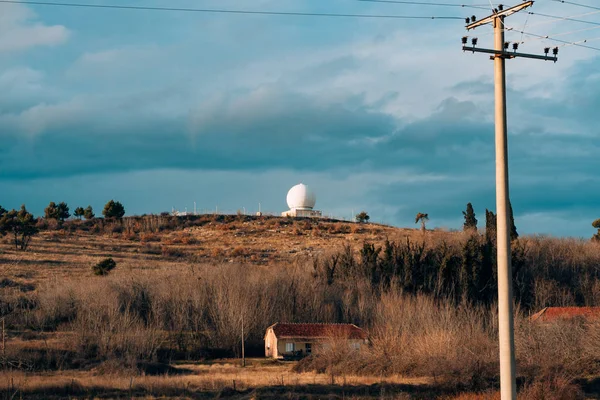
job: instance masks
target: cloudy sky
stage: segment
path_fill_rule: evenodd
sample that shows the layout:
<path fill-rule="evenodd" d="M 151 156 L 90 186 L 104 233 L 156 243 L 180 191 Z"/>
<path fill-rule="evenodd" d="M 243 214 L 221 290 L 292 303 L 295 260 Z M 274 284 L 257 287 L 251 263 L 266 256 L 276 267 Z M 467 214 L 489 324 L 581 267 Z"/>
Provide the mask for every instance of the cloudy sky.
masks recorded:
<path fill-rule="evenodd" d="M 461 52 L 460 39 L 465 33 L 463 21 L 304 17 L 76 8 L 0 3 L 0 204 L 9 209 L 24 203 L 38 215 L 50 201 L 66 201 L 71 207 L 91 205 L 98 210 L 109 199 L 121 200 L 129 214 L 156 213 L 174 208 L 191 210 L 195 200 L 199 210 L 256 211 L 260 202 L 263 210 L 276 213 L 286 210 L 285 195 L 289 187 L 302 181 L 317 191 L 317 207 L 332 216 L 350 218 L 353 211 L 367 210 L 374 221 L 413 227 L 416 212 L 429 212 L 432 227 L 460 228 L 466 202 L 472 202 L 481 222 L 485 208 L 495 209 L 494 181 L 493 64 L 486 55 Z M 576 46 L 561 46 L 558 63 L 521 59 L 507 61 L 509 147 L 512 201 L 519 232 L 590 237 L 594 231 L 590 223 L 600 216 L 600 51 Z M 255 10 L 437 16 L 486 16 L 487 10 L 365 2 L 353 0 L 98 0 L 93 4 L 110 4 Z M 590 39 L 585 45 L 600 47 L 600 26 L 543 17 L 537 13 L 600 22 L 600 12 L 548 0 L 539 0 L 532 9 L 534 15 L 523 13 L 507 20 L 507 40 L 523 42 L 520 51 L 541 54 L 544 46 L 560 44 L 518 33 L 522 31 L 551 36 L 569 42 Z M 476 30 L 481 47 L 493 46 L 490 26 Z"/>

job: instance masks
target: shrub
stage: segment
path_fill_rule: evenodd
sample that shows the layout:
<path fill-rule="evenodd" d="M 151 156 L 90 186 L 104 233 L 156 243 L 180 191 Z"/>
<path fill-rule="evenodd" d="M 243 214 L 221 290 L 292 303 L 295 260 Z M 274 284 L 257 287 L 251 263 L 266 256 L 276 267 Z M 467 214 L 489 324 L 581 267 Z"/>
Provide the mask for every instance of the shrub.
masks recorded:
<path fill-rule="evenodd" d="M 224 256 L 224 252 L 222 249 L 214 247 L 211 251 L 211 257 L 216 258 L 220 258 Z"/>
<path fill-rule="evenodd" d="M 161 238 L 157 235 L 152 233 L 142 233 L 140 236 L 140 240 L 143 242 L 160 242 Z"/>
<path fill-rule="evenodd" d="M 116 267 L 116 262 L 111 258 L 107 258 L 94 265 L 92 269 L 95 275 L 102 276 L 108 275 L 108 273 Z"/>
<path fill-rule="evenodd" d="M 141 252 L 146 254 L 161 255 L 162 253 L 162 251 L 160 247 L 149 244 L 146 244 L 142 247 Z"/>
<path fill-rule="evenodd" d="M 181 250 L 180 249 L 166 246 L 162 246 L 162 255 L 165 257 L 179 258 L 185 256 L 185 253 Z"/>
<path fill-rule="evenodd" d="M 356 222 L 361 223 L 365 223 L 369 221 L 370 217 L 367 212 L 363 211 L 361 212 L 355 216 L 355 218 Z"/>
<path fill-rule="evenodd" d="M 232 255 L 233 257 L 244 256 L 246 255 L 246 249 L 243 247 L 237 247 L 232 250 Z"/>
<path fill-rule="evenodd" d="M 525 385 L 519 394 L 519 398 L 525 400 L 543 400 L 547 399 L 562 400 L 582 400 L 586 398 L 580 387 L 573 383 L 573 380 L 559 374 L 556 375 L 548 377 L 542 377 L 535 379 L 532 383 Z"/>

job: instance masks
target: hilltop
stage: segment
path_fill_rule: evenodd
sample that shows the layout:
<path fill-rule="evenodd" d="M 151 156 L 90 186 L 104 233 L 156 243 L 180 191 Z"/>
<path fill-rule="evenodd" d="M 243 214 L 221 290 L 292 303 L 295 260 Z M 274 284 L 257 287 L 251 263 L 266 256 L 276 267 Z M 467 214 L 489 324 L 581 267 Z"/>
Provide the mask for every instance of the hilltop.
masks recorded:
<path fill-rule="evenodd" d="M 361 247 L 364 242 L 383 243 L 386 239 L 398 240 L 414 236 L 422 236 L 421 231 L 368 223 L 364 224 L 326 219 L 313 219 L 224 215 L 201 215 L 184 217 L 162 216 L 127 217 L 120 221 L 108 221 L 97 219 L 88 221 L 72 220 L 60 225 L 42 224 L 40 233 L 34 237 L 27 252 L 16 251 L 11 244 L 11 236 L 5 236 L 0 251 L 0 265 L 5 272 L 5 276 L 17 280 L 18 284 L 30 285 L 40 280 L 91 275 L 91 266 L 106 257 L 112 257 L 118 264 L 115 274 L 138 270 L 186 269 L 195 264 L 210 264 L 233 263 L 263 265 L 291 264 L 299 260 L 311 259 L 337 250 L 348 244 L 354 249 Z M 449 235 L 444 232 L 428 232 L 429 235 Z"/>

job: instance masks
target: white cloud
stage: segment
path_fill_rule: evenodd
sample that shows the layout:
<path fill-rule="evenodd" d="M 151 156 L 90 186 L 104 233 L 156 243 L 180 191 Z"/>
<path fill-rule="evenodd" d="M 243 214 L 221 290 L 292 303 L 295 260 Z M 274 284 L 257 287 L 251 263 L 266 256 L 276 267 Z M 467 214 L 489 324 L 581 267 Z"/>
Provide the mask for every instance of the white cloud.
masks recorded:
<path fill-rule="evenodd" d="M 0 124 L 7 127 L 6 132 L 18 132 L 30 136 L 34 136 L 44 132 L 53 128 L 68 128 L 71 124 L 84 118 L 89 118 L 89 105 L 83 98 L 76 98 L 67 102 L 51 104 L 41 103 L 18 113 L 0 115 Z"/>
<path fill-rule="evenodd" d="M 161 55 L 164 55 L 164 50 L 154 46 L 129 46 L 96 51 L 86 52 L 79 57 L 67 71 L 68 77 L 78 78 L 82 77 L 87 79 L 91 76 L 113 76 L 117 75 L 130 79 L 134 75 L 147 70 L 148 66 L 153 64 L 160 60 Z"/>
<path fill-rule="evenodd" d="M 68 38 L 70 34 L 69 30 L 65 27 L 61 25 L 48 26 L 36 20 L 37 16 L 33 11 L 24 6 L 16 4 L 1 4 L 2 11 L 0 15 L 0 53 L 5 52 L 20 51 L 39 46 L 54 46 L 65 42 Z"/>
<path fill-rule="evenodd" d="M 18 67 L 10 69 L 4 71 L 0 71 L 0 90 L 6 94 L 7 92 L 16 95 L 25 92 L 38 92 L 42 87 L 41 82 L 44 76 L 43 72 L 27 67 Z"/>

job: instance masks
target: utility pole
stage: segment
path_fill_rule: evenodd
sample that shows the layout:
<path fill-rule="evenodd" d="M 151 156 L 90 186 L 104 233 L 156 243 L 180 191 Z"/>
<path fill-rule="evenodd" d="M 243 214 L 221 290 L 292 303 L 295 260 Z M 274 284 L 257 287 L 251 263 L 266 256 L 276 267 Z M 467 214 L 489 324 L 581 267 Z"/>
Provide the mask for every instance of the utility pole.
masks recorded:
<path fill-rule="evenodd" d="M 477 21 L 475 16 L 466 19 L 467 31 L 491 23 L 494 29 L 494 49 L 477 48 L 477 38 L 471 38 L 472 46 L 467 46 L 468 37 L 462 37 L 463 51 L 468 51 L 492 54 L 489 58 L 494 61 L 495 103 L 495 136 L 496 170 L 497 244 L 499 344 L 501 400 L 516 400 L 516 365 L 515 358 L 511 255 L 508 207 L 509 207 L 509 187 L 507 137 L 506 118 L 506 95 L 505 60 L 519 57 L 537 59 L 557 62 L 558 47 L 553 48 L 553 57 L 548 55 L 550 48 L 544 48 L 545 55 L 517 53 L 518 43 L 513 43 L 511 52 L 509 49 L 510 43 L 504 41 L 504 19 L 509 16 L 533 5 L 534 1 L 527 1 L 506 9 L 501 5 L 493 10 L 493 14 Z"/>

